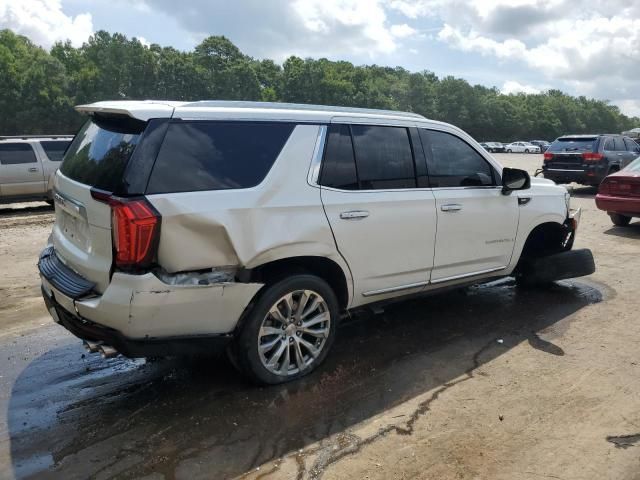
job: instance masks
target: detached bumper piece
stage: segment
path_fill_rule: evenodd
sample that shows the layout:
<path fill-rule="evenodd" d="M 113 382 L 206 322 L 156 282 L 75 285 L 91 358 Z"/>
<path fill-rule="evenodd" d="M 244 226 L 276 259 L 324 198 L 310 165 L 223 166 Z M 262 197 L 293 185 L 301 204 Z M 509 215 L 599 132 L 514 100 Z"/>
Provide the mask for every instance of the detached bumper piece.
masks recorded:
<path fill-rule="evenodd" d="M 86 279 L 75 272 L 63 263 L 57 256 L 52 245 L 41 252 L 38 264 L 38 268 L 42 276 L 58 290 L 65 295 L 73 299 L 77 299 L 86 295 L 93 291 L 95 284 Z"/>
<path fill-rule="evenodd" d="M 125 356 L 132 358 L 178 356 L 212 355 L 222 353 L 232 339 L 232 335 L 220 335 L 183 337 L 130 339 L 117 330 L 97 324 L 81 317 L 70 313 L 59 305 L 53 295 L 48 294 L 46 290 L 42 287 L 42 293 L 47 309 L 56 311 L 55 320 L 78 338 L 84 340 L 86 344 L 92 344 L 97 347 L 93 351 L 102 353 L 106 358 L 114 356 L 110 349 L 113 349 Z"/>

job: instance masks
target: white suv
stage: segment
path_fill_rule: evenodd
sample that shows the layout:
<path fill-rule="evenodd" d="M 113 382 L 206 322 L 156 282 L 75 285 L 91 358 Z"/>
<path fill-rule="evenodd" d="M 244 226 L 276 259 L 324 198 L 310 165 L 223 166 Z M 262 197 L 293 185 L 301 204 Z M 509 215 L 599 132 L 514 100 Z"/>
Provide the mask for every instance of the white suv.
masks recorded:
<path fill-rule="evenodd" d="M 351 309 L 404 296 L 511 275 L 532 283 L 588 274 L 595 270 L 589 250 L 570 251 L 579 215 L 570 212 L 567 190 L 546 179 L 531 179 L 525 171 L 503 168 L 469 136 L 455 127 L 408 113 L 302 105 L 229 102 L 185 102 L 113 101 L 76 107 L 90 118 L 74 139 L 55 178 L 56 220 L 50 240 L 39 261 L 44 299 L 54 319 L 86 342 L 87 348 L 110 356 L 119 353 L 132 357 L 200 353 L 227 350 L 240 368 L 257 382 L 277 383 L 297 378 L 319 366 L 332 345 L 341 314 Z"/>

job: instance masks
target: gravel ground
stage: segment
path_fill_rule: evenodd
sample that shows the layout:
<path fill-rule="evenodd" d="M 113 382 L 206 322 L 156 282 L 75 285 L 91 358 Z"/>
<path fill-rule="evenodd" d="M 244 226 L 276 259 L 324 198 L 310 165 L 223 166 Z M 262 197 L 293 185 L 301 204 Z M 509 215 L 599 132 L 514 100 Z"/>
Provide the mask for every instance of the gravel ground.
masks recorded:
<path fill-rule="evenodd" d="M 377 314 L 362 314 L 343 325 L 329 361 L 317 373 L 294 384 L 260 389 L 246 384 L 223 359 L 143 361 L 119 358 L 108 360 L 84 353 L 79 341 L 51 322 L 41 302 L 35 262 L 52 226 L 53 212 L 45 203 L 0 207 L 0 360 L 0 478 L 99 478 L 195 479 L 226 478 L 427 479 L 640 479 L 640 373 L 638 308 L 640 221 L 627 228 L 613 227 L 606 215 L 595 208 L 592 189 L 573 186 L 573 204 L 584 209 L 576 247 L 593 249 L 598 271 L 589 278 L 560 282 L 551 289 L 521 290 L 508 280 L 396 304 Z M 541 155 L 495 155 L 503 164 L 533 171 L 541 165 Z"/>

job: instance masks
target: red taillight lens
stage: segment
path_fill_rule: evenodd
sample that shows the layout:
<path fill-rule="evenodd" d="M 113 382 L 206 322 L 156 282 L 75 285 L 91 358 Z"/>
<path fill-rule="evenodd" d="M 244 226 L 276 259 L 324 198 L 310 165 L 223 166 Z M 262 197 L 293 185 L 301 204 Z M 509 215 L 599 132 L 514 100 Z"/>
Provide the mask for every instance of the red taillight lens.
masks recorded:
<path fill-rule="evenodd" d="M 598 192 L 600 194 L 604 194 L 606 195 L 611 193 L 611 189 L 610 180 L 609 180 L 605 178 L 601 183 L 599 187 Z"/>
<path fill-rule="evenodd" d="M 545 152 L 544 155 L 544 162 L 546 162 L 550 161 L 554 158 L 554 154 L 549 152 Z"/>
<path fill-rule="evenodd" d="M 151 205 L 144 199 L 128 200 L 111 198 L 109 202 L 112 209 L 112 222 L 114 247 L 116 252 L 116 265 L 120 267 L 144 267 L 149 265 L 153 259 L 157 242 L 160 224 L 160 218 Z"/>
<path fill-rule="evenodd" d="M 596 162 L 601 161 L 604 157 L 602 154 L 593 152 L 584 152 L 583 154 L 582 152 L 582 157 L 585 162 Z"/>

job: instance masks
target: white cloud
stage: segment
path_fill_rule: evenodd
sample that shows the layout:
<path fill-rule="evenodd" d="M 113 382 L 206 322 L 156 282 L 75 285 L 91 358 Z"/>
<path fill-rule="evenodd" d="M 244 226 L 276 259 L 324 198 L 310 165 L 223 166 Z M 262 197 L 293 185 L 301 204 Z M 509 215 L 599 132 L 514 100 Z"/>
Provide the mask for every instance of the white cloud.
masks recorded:
<path fill-rule="evenodd" d="M 390 31 L 394 37 L 403 38 L 409 37 L 415 35 L 418 31 L 405 23 L 403 24 L 395 24 L 391 26 Z"/>
<path fill-rule="evenodd" d="M 541 90 L 531 85 L 523 84 L 513 80 L 509 80 L 504 83 L 500 93 L 507 94 L 523 93 L 532 94 L 536 94 L 541 92 Z"/>
<path fill-rule="evenodd" d="M 9 28 L 18 34 L 25 35 L 38 45 L 48 48 L 55 42 L 61 40 L 70 40 L 74 46 L 80 46 L 93 32 L 92 17 L 90 13 L 83 13 L 72 17 L 65 15 L 62 9 L 60 0 L 22 0 L 16 1 L 0 0 L 0 28 Z"/>

